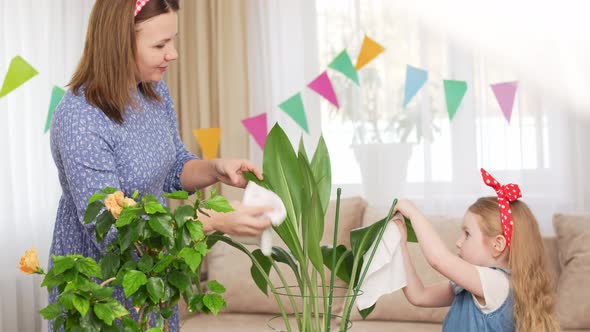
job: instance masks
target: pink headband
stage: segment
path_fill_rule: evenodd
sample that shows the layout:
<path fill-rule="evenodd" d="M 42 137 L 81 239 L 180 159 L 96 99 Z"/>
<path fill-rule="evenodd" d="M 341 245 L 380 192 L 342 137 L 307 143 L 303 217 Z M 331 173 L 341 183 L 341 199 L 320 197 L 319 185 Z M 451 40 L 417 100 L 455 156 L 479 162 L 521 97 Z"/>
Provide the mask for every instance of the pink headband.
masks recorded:
<path fill-rule="evenodd" d="M 143 8 L 150 0 L 137 0 L 136 3 L 136 7 L 135 11 L 134 16 L 137 16 L 138 14 Z"/>
<path fill-rule="evenodd" d="M 519 198 L 522 197 L 520 187 L 516 184 L 512 184 L 502 185 L 487 172 L 482 167 L 481 170 L 482 177 L 486 185 L 490 186 L 496 191 L 498 198 L 498 202 L 500 213 L 503 234 L 507 241 L 508 248 L 510 248 L 512 235 L 513 223 L 512 215 L 509 203 L 515 201 Z"/>

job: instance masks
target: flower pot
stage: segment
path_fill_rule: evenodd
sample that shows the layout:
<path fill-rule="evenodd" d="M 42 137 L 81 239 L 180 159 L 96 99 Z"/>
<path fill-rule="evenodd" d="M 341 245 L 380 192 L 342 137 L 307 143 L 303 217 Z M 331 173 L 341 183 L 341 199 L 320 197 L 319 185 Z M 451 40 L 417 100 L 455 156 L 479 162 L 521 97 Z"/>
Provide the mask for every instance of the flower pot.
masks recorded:
<path fill-rule="evenodd" d="M 361 171 L 363 195 L 367 201 L 374 205 L 388 206 L 395 197 L 404 197 L 408 163 L 412 150 L 412 144 L 404 143 L 378 143 L 376 144 L 363 144 L 353 145 L 353 150 Z"/>

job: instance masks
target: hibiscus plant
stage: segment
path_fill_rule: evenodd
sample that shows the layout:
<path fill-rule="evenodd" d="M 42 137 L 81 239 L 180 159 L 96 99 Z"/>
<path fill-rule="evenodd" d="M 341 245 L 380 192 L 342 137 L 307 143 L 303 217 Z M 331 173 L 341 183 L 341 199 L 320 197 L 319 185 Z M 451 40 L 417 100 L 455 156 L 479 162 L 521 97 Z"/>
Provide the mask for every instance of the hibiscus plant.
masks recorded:
<path fill-rule="evenodd" d="M 57 292 L 57 301 L 42 309 L 40 313 L 46 320 L 51 320 L 55 331 L 62 327 L 67 331 L 140 331 L 161 332 L 169 330 L 168 320 L 173 313 L 173 309 L 182 296 L 189 306 L 189 310 L 216 314 L 226 305 L 222 295 L 226 289 L 216 281 L 208 282 L 205 290 L 200 284 L 200 270 L 202 259 L 208 253 L 207 237 L 203 232 L 202 223 L 198 220 L 197 211 L 205 213 L 204 209 L 225 212 L 232 211 L 231 205 L 221 196 L 214 193 L 205 200 L 199 192 L 194 203 L 180 206 L 172 212 L 153 195 L 145 195 L 137 202 L 139 192 L 135 191 L 131 197 L 124 197 L 123 193 L 114 188 L 106 188 L 90 197 L 83 221 L 85 224 L 95 222 L 95 235 L 98 243 L 114 236 L 114 240 L 105 244 L 106 251 L 98 263 L 92 258 L 78 255 L 52 256 L 52 265 L 46 274 L 39 266 L 36 250 L 28 250 L 20 262 L 21 271 L 29 274 L 33 273 L 45 275 L 42 285 L 50 291 Z M 185 200 L 190 197 L 185 190 L 163 195 L 170 199 Z M 122 303 L 112 296 L 116 286 L 121 287 L 126 300 Z"/>

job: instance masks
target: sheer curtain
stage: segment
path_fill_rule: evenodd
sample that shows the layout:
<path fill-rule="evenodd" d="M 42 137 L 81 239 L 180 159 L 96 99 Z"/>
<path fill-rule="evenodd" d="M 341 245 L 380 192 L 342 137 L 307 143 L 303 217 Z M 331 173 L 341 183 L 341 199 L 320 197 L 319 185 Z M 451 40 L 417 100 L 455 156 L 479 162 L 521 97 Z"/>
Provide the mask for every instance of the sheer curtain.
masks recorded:
<path fill-rule="evenodd" d="M 40 288 L 41 278 L 22 275 L 18 270 L 19 259 L 26 249 L 35 246 L 39 253 L 41 266 L 46 267 L 54 220 L 61 191 L 49 147 L 49 135 L 43 133 L 53 85 L 64 87 L 75 68 L 83 47 L 87 20 L 94 1 L 64 0 L 0 0 L 0 76 L 3 80 L 13 56 L 20 55 L 37 70 L 39 74 L 0 100 L 0 179 L 2 190 L 0 194 L 0 254 L 0 331 L 39 331 L 47 328 L 38 312 L 48 302 L 45 289 Z"/>
<path fill-rule="evenodd" d="M 493 194 L 493 190 L 482 185 L 479 168 L 484 167 L 501 180 L 521 184 L 526 200 L 539 220 L 544 234 L 553 234 L 551 219 L 554 212 L 590 212 L 589 178 L 583 171 L 589 167 L 588 120 L 578 108 L 584 102 L 564 98 L 564 91 L 546 89 L 546 84 L 537 84 L 539 75 L 529 75 L 514 61 L 444 29 L 444 25 L 434 29 L 414 10 L 386 0 L 323 0 L 319 1 L 292 1 L 287 5 L 298 9 L 283 12 L 275 9 L 280 5 L 252 1 L 259 9 L 249 16 L 249 26 L 264 26 L 256 32 L 249 31 L 250 67 L 266 69 L 250 76 L 258 80 L 251 85 L 251 104 L 272 101 L 273 114 L 293 130 L 292 136 L 298 136 L 296 125 L 274 106 L 291 95 L 283 90 L 278 96 L 276 91 L 288 84 L 291 89 L 304 90 L 305 84 L 325 69 L 341 50 L 346 48 L 354 62 L 365 34 L 382 44 L 387 50 L 358 73 L 362 84 L 357 87 L 341 75 L 329 73 L 342 108 L 338 110 L 316 95 L 305 102 L 308 122 L 320 127 L 331 154 L 334 187 L 343 187 L 345 195 L 366 195 L 377 188 L 363 188 L 361 170 L 352 148 L 353 144 L 398 142 L 401 138 L 392 127 L 401 115 L 412 119 L 416 125 L 408 138 L 412 148 L 403 190 L 392 190 L 391 195 L 410 197 L 427 213 L 462 216 L 467 206 L 480 196 Z M 517 96 L 510 125 L 506 122 L 489 84 L 519 80 Z M 406 64 L 428 70 L 428 81 L 406 108 L 402 107 Z M 447 114 L 443 84 L 444 79 L 466 81 L 469 88 L 452 122 Z M 316 57 L 318 65 L 306 67 L 299 62 L 277 67 L 277 63 L 294 57 L 302 61 Z M 302 27 L 304 42 L 285 33 L 284 26 Z M 252 106 L 250 114 L 255 116 L 257 108 Z M 552 68 L 545 68 L 548 74 L 555 72 Z M 302 72 L 306 82 L 293 82 L 302 78 Z M 374 165 L 368 172 L 375 172 L 378 168 Z"/>

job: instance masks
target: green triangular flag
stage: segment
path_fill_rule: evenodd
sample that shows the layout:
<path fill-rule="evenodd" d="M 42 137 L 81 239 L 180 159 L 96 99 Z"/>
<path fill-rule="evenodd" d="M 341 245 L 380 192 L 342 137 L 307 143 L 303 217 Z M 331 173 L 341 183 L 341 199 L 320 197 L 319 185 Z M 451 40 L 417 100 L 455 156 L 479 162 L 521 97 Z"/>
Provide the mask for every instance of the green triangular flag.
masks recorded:
<path fill-rule="evenodd" d="M 302 128 L 309 134 L 308 126 L 302 98 L 300 92 L 291 97 L 278 106 L 285 112 Z"/>
<path fill-rule="evenodd" d="M 353 81 L 358 85 L 359 85 L 358 75 L 356 70 L 353 65 L 349 56 L 346 50 L 343 50 L 329 65 L 328 67 L 333 69 L 343 74 L 347 77 Z"/>
<path fill-rule="evenodd" d="M 17 56 L 12 59 L 7 73 L 4 80 L 2 88 L 0 92 L 0 98 L 8 94 L 33 77 L 39 73 L 20 56 Z"/>
<path fill-rule="evenodd" d="M 456 112 L 459 107 L 466 92 L 467 88 L 467 83 L 464 81 L 444 80 L 444 88 L 445 92 L 447 109 L 449 116 L 451 122 Z"/>
<path fill-rule="evenodd" d="M 51 122 L 52 117 L 55 109 L 65 94 L 65 90 L 57 86 L 54 86 L 52 92 L 49 108 L 47 115 L 46 123 L 44 133 L 45 133 L 49 130 Z"/>

